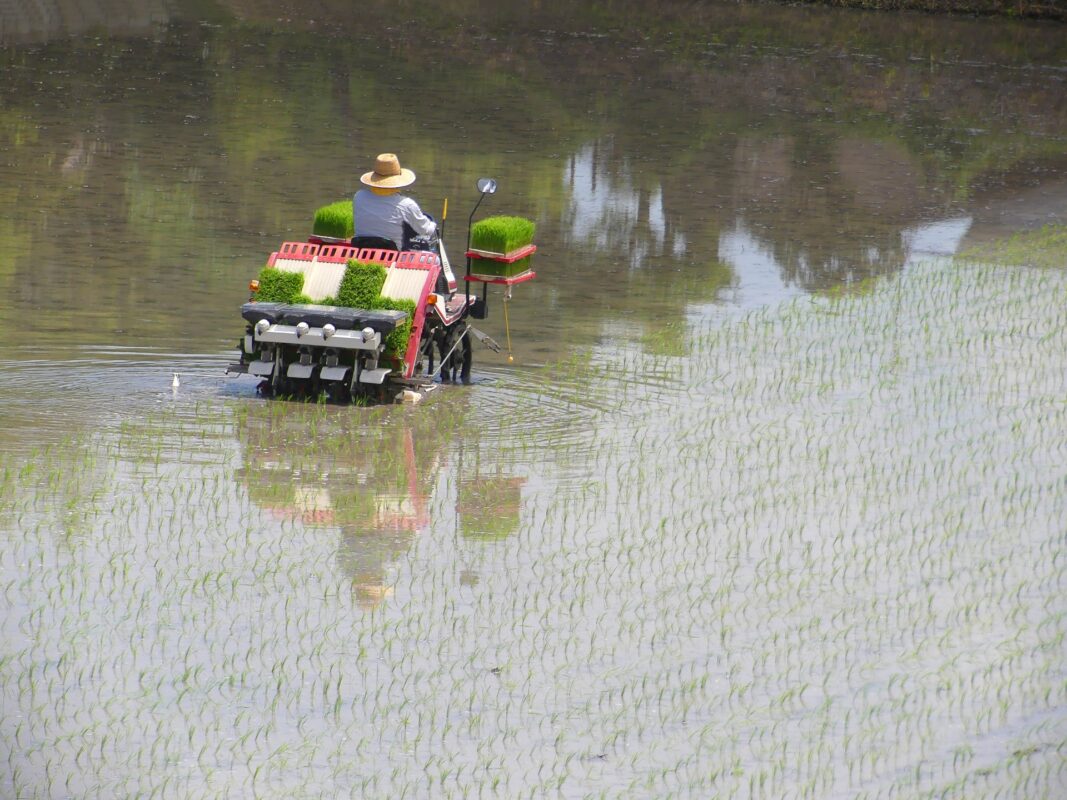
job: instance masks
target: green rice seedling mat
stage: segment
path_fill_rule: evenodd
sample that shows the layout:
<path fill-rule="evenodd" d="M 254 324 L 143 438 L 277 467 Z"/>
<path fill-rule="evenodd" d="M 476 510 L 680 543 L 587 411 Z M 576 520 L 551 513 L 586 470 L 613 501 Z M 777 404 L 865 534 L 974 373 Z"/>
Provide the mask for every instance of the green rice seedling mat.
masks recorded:
<path fill-rule="evenodd" d="M 313 235 L 341 239 L 351 239 L 354 234 L 353 205 L 352 200 L 343 200 L 321 207 L 315 212 L 313 224 Z"/>
<path fill-rule="evenodd" d="M 504 256 L 531 244 L 535 233 L 536 227 L 534 222 L 525 218 L 510 216 L 493 216 L 478 221 L 471 227 L 471 249 L 494 255 Z"/>

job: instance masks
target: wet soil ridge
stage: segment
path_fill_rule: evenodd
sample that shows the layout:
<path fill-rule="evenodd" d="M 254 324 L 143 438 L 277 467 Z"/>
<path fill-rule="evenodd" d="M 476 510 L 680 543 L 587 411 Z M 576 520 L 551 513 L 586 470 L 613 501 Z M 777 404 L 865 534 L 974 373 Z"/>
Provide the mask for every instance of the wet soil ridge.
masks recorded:
<path fill-rule="evenodd" d="M 1034 18 L 1067 21 L 1067 3 L 1063 0 L 1046 0 L 1042 2 L 1019 2 L 1012 0 L 798 0 L 803 3 L 840 7 L 893 11 L 910 10 L 929 12 Z"/>

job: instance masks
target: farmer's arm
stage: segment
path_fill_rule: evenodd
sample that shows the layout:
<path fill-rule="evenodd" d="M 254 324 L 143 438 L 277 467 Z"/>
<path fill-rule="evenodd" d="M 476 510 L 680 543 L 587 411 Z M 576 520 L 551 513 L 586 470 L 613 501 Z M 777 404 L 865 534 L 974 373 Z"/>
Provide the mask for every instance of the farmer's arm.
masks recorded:
<path fill-rule="evenodd" d="M 436 226 L 435 222 L 423 213 L 417 203 L 410 198 L 405 198 L 400 207 L 405 222 L 419 235 L 428 236 L 432 234 L 436 231 Z"/>

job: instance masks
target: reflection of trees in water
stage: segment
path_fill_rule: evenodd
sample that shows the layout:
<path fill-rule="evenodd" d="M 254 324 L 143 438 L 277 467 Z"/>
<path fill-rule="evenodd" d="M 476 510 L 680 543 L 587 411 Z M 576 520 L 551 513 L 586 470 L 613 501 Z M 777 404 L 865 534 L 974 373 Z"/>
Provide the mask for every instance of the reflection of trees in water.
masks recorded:
<path fill-rule="evenodd" d="M 104 29 L 113 35 L 146 35 L 160 30 L 170 19 L 172 3 L 162 0 L 33 0 L 0 4 L 0 43 L 47 41 L 58 37 L 73 36 Z"/>
<path fill-rule="evenodd" d="M 899 143 L 851 138 L 822 140 L 805 138 L 800 136 L 732 136 L 691 156 L 687 171 L 638 172 L 629 156 L 620 156 L 611 139 L 587 144 L 570 157 L 563 171 L 572 202 L 564 219 L 565 243 L 623 255 L 632 268 L 643 265 L 648 258 L 692 256 L 725 261 L 735 269 L 735 282 L 746 283 L 746 259 L 724 258 L 723 239 L 736 242 L 739 228 L 769 254 L 784 283 L 811 289 L 898 270 L 906 257 L 900 232 L 926 217 L 933 202 L 923 169 Z M 731 247 L 726 249 L 736 257 L 744 248 Z"/>
<path fill-rule="evenodd" d="M 564 243 L 581 245 L 598 250 L 625 253 L 631 266 L 638 267 L 650 256 L 672 255 L 680 258 L 686 252 L 686 236 L 669 226 L 663 203 L 663 190 L 653 177 L 637 182 L 636 167 L 627 156 L 616 152 L 611 138 L 585 145 L 569 157 L 564 168 L 564 188 L 569 192 L 569 205 L 564 218 Z"/>
<path fill-rule="evenodd" d="M 351 3 L 318 2 L 331 34 L 277 29 L 282 3 L 219 3 L 253 24 L 212 27 L 173 25 L 153 40 L 54 43 L 35 52 L 0 52 L 0 145 L 12 152 L 14 197 L 2 196 L 20 224 L 0 229 L 0 244 L 30 232 L 35 257 L 0 258 L 0 281 L 23 287 L 27 306 L 95 298 L 102 328 L 126 328 L 132 313 L 182 289 L 191 272 L 211 301 L 244 280 L 279 237 L 301 235 L 312 208 L 348 190 L 364 159 L 378 150 L 383 134 L 420 172 L 420 200 L 469 197 L 470 178 L 484 172 L 506 177 L 511 210 L 537 209 L 544 252 L 581 250 L 594 267 L 651 263 L 671 267 L 664 305 L 682 309 L 697 284 L 714 293 L 714 283 L 696 275 L 717 258 L 720 239 L 741 225 L 779 264 L 784 282 L 810 288 L 898 267 L 903 260 L 899 231 L 956 210 L 979 177 L 1009 172 L 1058 148 L 1067 123 L 1067 95 L 1040 69 L 1014 69 L 1028 58 L 1016 28 L 983 28 L 993 40 L 976 49 L 968 24 L 937 22 L 941 41 L 916 27 L 913 45 L 896 30 L 880 31 L 892 45 L 852 57 L 849 47 L 873 48 L 878 37 L 846 16 L 773 13 L 798 25 L 775 33 L 760 23 L 765 12 L 707 11 L 671 2 L 653 15 L 627 3 L 598 11 L 551 9 L 552 30 L 512 29 L 500 42 L 482 37 L 474 48 L 428 46 L 438 37 L 474 35 L 458 21 L 468 4 L 456 2 L 436 10 L 451 21 L 437 30 L 417 22 L 353 44 Z M 564 274 L 545 314 L 561 325 L 589 307 L 588 277 L 575 269 Z M 71 242 L 92 246 L 92 282 L 70 278 Z M 647 279 L 633 268 L 613 277 L 621 291 L 637 294 Z M 630 12 L 650 17 L 640 36 L 615 22 Z M 1008 68 L 961 61 L 983 51 L 1007 60 Z M 449 105 L 417 103 L 429 79 Z M 498 14 L 525 25 L 527 9 L 505 5 Z M 1059 52 L 1037 34 L 1043 53 Z M 916 49 L 937 60 L 911 61 Z M 156 268 L 152 281 L 137 278 Z"/>
<path fill-rule="evenodd" d="M 641 185 L 650 197 L 659 191 L 666 225 L 685 234 L 690 256 L 714 256 L 720 234 L 742 224 L 779 262 L 784 281 L 813 289 L 898 269 L 907 256 L 900 237 L 903 230 L 967 209 L 977 176 L 1027 167 L 1026 160 L 1056 157 L 1067 122 L 1067 97 L 1041 68 L 1014 71 L 993 63 L 967 63 L 958 60 L 964 51 L 972 58 L 1006 57 L 1010 33 L 976 53 L 968 40 L 953 39 L 956 28 L 944 24 L 944 41 L 919 40 L 912 46 L 929 52 L 925 62 L 899 57 L 886 61 L 870 53 L 845 58 L 829 49 L 789 50 L 766 43 L 760 48 L 715 47 L 681 53 L 681 45 L 626 61 L 633 75 L 615 77 L 622 90 L 606 115 L 618 120 L 607 145 L 579 152 L 595 162 L 581 173 L 598 178 L 619 170 L 623 189 Z M 635 197 L 622 194 L 621 201 L 577 204 L 578 211 L 594 211 L 574 221 L 596 220 L 602 231 L 616 231 L 638 259 L 646 249 L 631 236 Z M 656 221 L 649 215 L 643 239 L 657 242 Z M 603 248 L 611 239 L 601 234 L 593 241 Z M 887 30 L 886 41 L 899 43 L 899 35 Z M 828 35 L 834 23 L 822 20 Z M 1025 60 L 1025 48 L 1013 57 Z M 689 28 L 678 36 L 697 35 Z"/>
<path fill-rule="evenodd" d="M 923 217 L 932 201 L 924 170 L 900 143 L 850 137 L 801 141 L 791 135 L 761 139 L 750 137 L 739 138 L 733 158 L 733 205 L 738 219 L 767 247 L 781 271 L 783 281 L 809 290 L 895 271 L 903 265 L 906 255 L 900 231 Z"/>

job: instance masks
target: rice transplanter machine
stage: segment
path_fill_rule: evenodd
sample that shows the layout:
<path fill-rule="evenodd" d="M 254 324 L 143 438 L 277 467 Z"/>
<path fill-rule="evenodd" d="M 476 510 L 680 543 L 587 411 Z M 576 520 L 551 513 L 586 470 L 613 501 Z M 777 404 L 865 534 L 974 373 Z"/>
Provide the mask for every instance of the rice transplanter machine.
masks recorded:
<path fill-rule="evenodd" d="M 439 237 L 415 242 L 406 250 L 356 246 L 359 240 L 315 234 L 300 242 L 286 241 L 271 255 L 265 268 L 249 286 L 251 297 L 240 308 L 247 327 L 240 343 L 240 361 L 229 365 L 226 372 L 256 376 L 262 395 L 317 398 L 323 395 L 336 402 L 402 399 L 417 401 L 435 378 L 435 358 L 441 381 L 470 380 L 474 337 L 497 352 L 502 348 L 470 322 L 487 318 L 488 284 L 505 285 L 504 303 L 510 300 L 512 286 L 536 278 L 529 262 L 537 247 L 530 241 L 505 251 L 478 247 L 479 224 L 520 218 L 495 217 L 472 223 L 479 205 L 498 188 L 494 179 L 478 180 L 479 197 L 469 218 L 464 286 L 461 291 Z M 338 304 L 338 295 L 346 279 L 361 280 L 350 270 L 371 270 L 367 274 L 385 275 L 378 296 L 358 308 Z M 299 285 L 296 296 L 261 297 L 261 283 Z M 481 282 L 480 296 L 470 288 Z M 533 224 L 525 220 L 532 240 Z M 447 216 L 447 199 L 441 225 Z"/>

